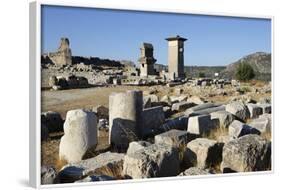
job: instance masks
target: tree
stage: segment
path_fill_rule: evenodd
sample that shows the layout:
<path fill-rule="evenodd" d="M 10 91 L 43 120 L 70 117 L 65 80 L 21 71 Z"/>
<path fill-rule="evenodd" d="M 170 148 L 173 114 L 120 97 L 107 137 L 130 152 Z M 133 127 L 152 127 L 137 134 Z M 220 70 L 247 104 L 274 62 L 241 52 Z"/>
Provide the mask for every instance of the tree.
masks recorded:
<path fill-rule="evenodd" d="M 239 64 L 237 69 L 236 70 L 236 74 L 235 72 L 236 79 L 243 81 L 247 81 L 253 79 L 255 76 L 254 70 L 253 70 L 252 66 L 246 63 L 242 63 L 240 64 Z"/>
<path fill-rule="evenodd" d="M 199 77 L 200 78 L 205 78 L 205 73 L 201 72 L 200 71 L 198 75 Z"/>

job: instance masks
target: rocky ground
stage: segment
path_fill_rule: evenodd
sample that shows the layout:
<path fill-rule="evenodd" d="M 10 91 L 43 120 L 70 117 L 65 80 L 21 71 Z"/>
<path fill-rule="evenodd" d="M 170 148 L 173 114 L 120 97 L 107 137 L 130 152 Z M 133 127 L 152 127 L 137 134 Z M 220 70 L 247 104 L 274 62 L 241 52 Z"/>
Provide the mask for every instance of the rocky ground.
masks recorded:
<path fill-rule="evenodd" d="M 143 178 L 172 176 L 201 175 L 208 175 L 219 173 L 257 171 L 271 170 L 271 84 L 265 82 L 253 81 L 248 83 L 217 85 L 194 85 L 194 81 L 176 85 L 135 86 L 111 85 L 78 89 L 54 90 L 43 88 L 42 93 L 42 112 L 48 112 L 43 114 L 42 119 L 48 132 L 46 136 L 42 135 L 42 176 L 42 183 L 61 183 L 98 181 L 118 179 Z M 101 125 L 100 123 L 108 121 L 109 95 L 114 92 L 125 92 L 129 90 L 141 90 L 143 94 L 143 102 L 144 110 L 152 108 L 148 115 L 148 125 L 153 122 L 159 130 L 154 127 L 145 138 L 131 143 L 126 151 L 120 151 L 110 146 L 108 141 L 109 135 L 107 124 Z M 59 158 L 59 147 L 64 133 L 62 128 L 67 112 L 75 109 L 83 109 L 96 112 L 99 121 L 97 145 L 94 150 L 88 151 L 82 162 L 69 163 Z M 153 111 L 156 106 L 160 106 L 164 116 L 159 117 L 159 111 Z"/>

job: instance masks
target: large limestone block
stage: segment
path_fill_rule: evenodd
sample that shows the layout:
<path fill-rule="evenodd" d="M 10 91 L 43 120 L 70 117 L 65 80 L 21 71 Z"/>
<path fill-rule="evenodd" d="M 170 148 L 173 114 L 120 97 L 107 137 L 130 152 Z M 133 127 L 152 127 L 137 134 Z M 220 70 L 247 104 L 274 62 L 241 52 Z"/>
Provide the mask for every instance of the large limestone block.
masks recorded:
<path fill-rule="evenodd" d="M 248 104 L 247 105 L 248 109 L 250 113 L 250 118 L 259 118 L 257 117 L 263 113 L 263 111 L 262 107 L 259 107 L 261 106 L 254 104 L 250 103 Z"/>
<path fill-rule="evenodd" d="M 187 131 L 190 133 L 199 135 L 208 134 L 212 131 L 211 130 L 215 129 L 215 126 L 214 126 L 212 121 L 210 115 L 202 115 L 198 116 L 194 116 L 189 118 L 188 122 L 188 126 Z"/>
<path fill-rule="evenodd" d="M 219 123 L 220 127 L 224 128 L 228 128 L 228 127 L 232 122 L 235 118 L 234 115 L 226 111 L 219 111 L 211 113 L 211 117 L 212 121 L 214 119 L 218 119 L 219 121 Z"/>
<path fill-rule="evenodd" d="M 260 132 L 258 130 L 248 125 L 237 120 L 235 120 L 230 124 L 228 132 L 229 136 L 234 138 L 238 138 L 245 135 L 250 134 L 258 134 L 259 136 Z"/>
<path fill-rule="evenodd" d="M 221 168 L 224 173 L 233 172 L 240 172 L 261 171 L 266 170 L 270 168 L 271 164 L 271 143 L 257 135 L 247 135 L 240 138 L 231 141 L 225 144 L 223 148 L 223 160 L 221 166 Z"/>
<path fill-rule="evenodd" d="M 188 133 L 185 131 L 178 130 L 174 129 L 171 130 L 166 132 L 155 136 L 155 143 L 162 144 L 167 144 L 179 148 L 177 147 L 182 147 L 186 145 L 187 144 L 189 139 L 188 138 Z"/>
<path fill-rule="evenodd" d="M 199 168 L 197 167 L 191 167 L 187 169 L 186 170 L 179 174 L 179 176 L 185 176 L 200 175 L 207 175 L 211 174 L 208 170 Z"/>
<path fill-rule="evenodd" d="M 73 110 L 67 112 L 66 116 L 66 120 L 64 124 L 64 131 L 65 133 L 61 140 L 59 148 L 59 155 L 60 159 L 65 159 L 69 163 L 77 162 L 82 160 L 87 151 L 95 148 L 97 144 L 97 119 L 94 113 L 86 111 L 79 109 Z"/>
<path fill-rule="evenodd" d="M 250 118 L 250 114 L 248 109 L 246 105 L 241 102 L 233 102 L 231 103 L 226 105 L 226 111 L 230 112 L 231 113 L 237 117 L 238 118 L 242 120 L 246 120 L 246 119 Z"/>
<path fill-rule="evenodd" d="M 127 154 L 133 154 L 137 151 L 146 147 L 147 147 L 151 145 L 151 143 L 144 141 L 135 141 L 130 143 L 128 148 L 127 150 Z"/>
<path fill-rule="evenodd" d="M 179 117 L 175 118 L 169 120 L 162 125 L 160 126 L 159 130 L 162 132 L 168 131 L 172 129 L 185 130 L 187 130 L 188 121 L 188 117 L 184 116 Z"/>
<path fill-rule="evenodd" d="M 134 154 L 126 154 L 123 167 L 123 174 L 131 177 L 135 179 L 141 178 L 162 177 L 175 176 L 179 174 L 179 167 L 180 163 L 179 158 L 179 154 L 177 149 L 165 144 L 154 144 L 135 152 Z"/>
<path fill-rule="evenodd" d="M 186 149 L 184 156 L 184 161 L 187 166 L 195 166 L 201 168 L 207 168 L 211 166 L 215 166 L 221 162 L 222 158 L 222 143 L 218 143 L 217 141 L 204 138 L 198 138 L 188 143 Z"/>
<path fill-rule="evenodd" d="M 57 112 L 51 111 L 47 111 L 49 112 L 43 112 L 41 115 L 41 123 L 43 123 L 47 128 L 49 132 L 49 133 L 63 131 L 63 121 L 61 115 Z"/>
<path fill-rule="evenodd" d="M 253 120 L 249 123 L 249 127 L 250 126 L 258 130 L 262 133 L 269 132 L 270 134 L 271 130 L 271 118 L 261 117 L 262 118 L 258 118 Z"/>
<path fill-rule="evenodd" d="M 207 109 L 216 107 L 220 106 L 220 105 L 212 103 L 204 103 L 199 105 L 198 105 L 190 108 L 185 111 L 185 115 L 187 116 L 191 116 L 195 115 L 194 112 L 199 112 L 197 111 L 205 110 Z"/>
<path fill-rule="evenodd" d="M 98 156 L 75 163 L 71 163 L 65 166 L 59 173 L 59 179 L 65 181 L 69 181 L 73 182 L 82 179 L 83 176 L 89 176 L 98 173 L 103 173 L 101 172 L 106 171 L 109 173 L 121 175 L 122 173 L 123 164 L 124 160 L 124 154 L 120 153 L 105 152 L 98 155 Z"/>
<path fill-rule="evenodd" d="M 123 149 L 128 147 L 129 142 L 134 141 L 137 139 L 141 132 L 142 122 L 143 99 L 142 95 L 142 91 L 128 91 L 124 93 L 112 93 L 109 97 L 109 142 L 114 146 L 119 147 Z"/>
<path fill-rule="evenodd" d="M 165 121 L 165 114 L 162 106 L 156 106 L 158 107 L 147 108 L 143 110 L 142 115 L 142 123 L 141 134 L 143 137 L 147 134 L 158 129 Z"/>
<path fill-rule="evenodd" d="M 188 97 L 187 102 L 190 102 L 198 105 L 203 104 L 206 102 L 203 98 L 197 96 L 193 96 L 189 98 Z"/>
<path fill-rule="evenodd" d="M 172 111 L 176 111 L 178 112 L 183 111 L 189 108 L 194 106 L 195 104 L 191 102 L 181 101 L 183 102 L 174 103 L 172 106 Z"/>

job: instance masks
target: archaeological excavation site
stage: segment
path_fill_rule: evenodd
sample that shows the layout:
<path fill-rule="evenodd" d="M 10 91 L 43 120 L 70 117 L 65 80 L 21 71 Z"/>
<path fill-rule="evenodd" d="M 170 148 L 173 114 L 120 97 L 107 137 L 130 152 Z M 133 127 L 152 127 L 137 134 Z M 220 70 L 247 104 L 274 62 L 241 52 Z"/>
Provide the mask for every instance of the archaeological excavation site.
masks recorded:
<path fill-rule="evenodd" d="M 166 43 L 168 50 L 166 54 L 167 65 L 158 64 L 153 43 L 144 42 L 139 45 L 138 64 L 131 61 L 104 59 L 97 57 L 72 56 L 71 39 L 65 37 L 61 38 L 56 51 L 42 54 L 41 59 L 41 84 L 42 102 L 41 125 L 41 184 L 50 184 L 93 182 L 116 180 L 130 180 L 134 179 L 210 175 L 249 172 L 271 171 L 271 141 L 272 116 L 271 99 L 271 53 L 258 52 L 248 55 L 231 64 L 220 67 L 193 67 L 184 62 L 185 47 L 192 49 L 189 45 L 189 39 L 179 35 L 175 35 L 162 40 Z M 249 80 L 239 80 L 235 78 L 234 73 L 244 61 L 251 65 L 257 77 L 262 75 L 264 80 L 257 78 Z"/>

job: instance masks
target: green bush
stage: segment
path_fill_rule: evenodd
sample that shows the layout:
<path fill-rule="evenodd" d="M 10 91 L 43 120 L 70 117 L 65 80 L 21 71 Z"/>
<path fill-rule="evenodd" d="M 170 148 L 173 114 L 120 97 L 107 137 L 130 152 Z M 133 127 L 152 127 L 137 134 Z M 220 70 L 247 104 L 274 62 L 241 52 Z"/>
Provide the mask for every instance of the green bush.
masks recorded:
<path fill-rule="evenodd" d="M 201 72 L 199 72 L 198 77 L 201 78 L 205 78 L 205 73 Z"/>
<path fill-rule="evenodd" d="M 235 78 L 241 81 L 247 81 L 253 79 L 255 76 L 254 70 L 253 70 L 252 66 L 246 63 L 241 63 L 236 70 L 235 76 L 237 77 Z"/>

